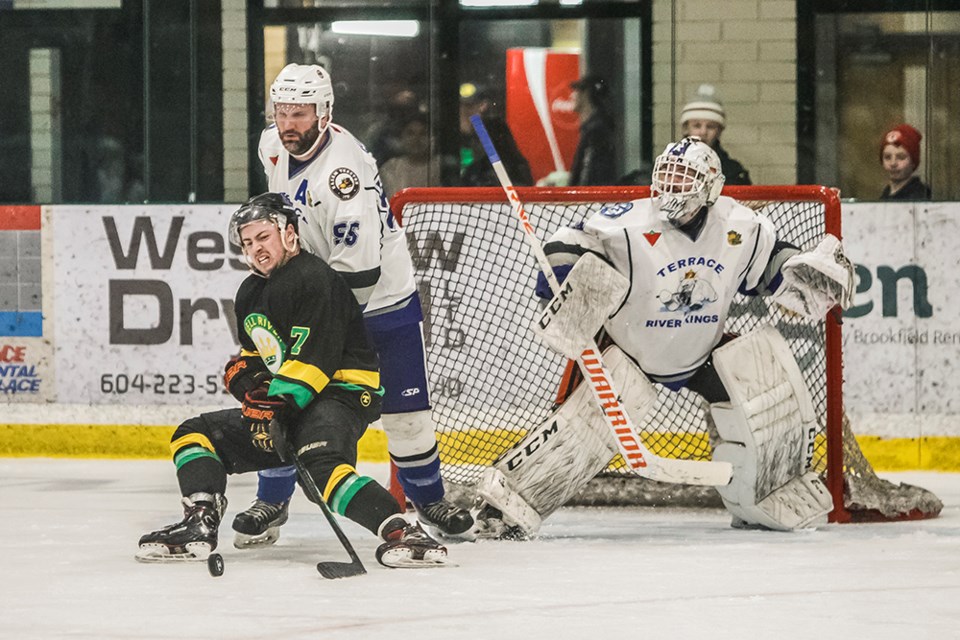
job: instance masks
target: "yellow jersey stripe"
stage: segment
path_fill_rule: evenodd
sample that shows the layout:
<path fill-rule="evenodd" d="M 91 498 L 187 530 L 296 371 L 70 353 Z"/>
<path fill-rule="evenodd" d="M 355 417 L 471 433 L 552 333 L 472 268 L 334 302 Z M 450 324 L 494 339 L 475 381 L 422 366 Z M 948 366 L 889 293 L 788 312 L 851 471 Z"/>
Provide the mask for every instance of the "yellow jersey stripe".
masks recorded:
<path fill-rule="evenodd" d="M 280 376 L 300 381 L 311 387 L 315 393 L 319 393 L 328 384 L 330 380 L 318 367 L 310 364 L 294 360 L 290 360 L 283 363 L 277 373 Z"/>
<path fill-rule="evenodd" d="M 378 371 L 362 370 L 351 369 L 349 370 L 339 370 L 334 373 L 333 379 L 344 382 L 366 386 L 375 390 L 380 387 L 380 375 Z"/>
<path fill-rule="evenodd" d="M 182 448 L 190 444 L 195 444 L 215 453 L 215 448 L 205 435 L 198 433 L 190 433 L 175 440 L 170 443 L 171 454 L 174 455 Z"/>
<path fill-rule="evenodd" d="M 345 464 L 341 464 L 336 467 L 331 474 L 324 488 L 323 495 L 324 501 L 329 504 L 334 489 L 344 477 L 352 473 L 356 473 L 355 467 Z"/>

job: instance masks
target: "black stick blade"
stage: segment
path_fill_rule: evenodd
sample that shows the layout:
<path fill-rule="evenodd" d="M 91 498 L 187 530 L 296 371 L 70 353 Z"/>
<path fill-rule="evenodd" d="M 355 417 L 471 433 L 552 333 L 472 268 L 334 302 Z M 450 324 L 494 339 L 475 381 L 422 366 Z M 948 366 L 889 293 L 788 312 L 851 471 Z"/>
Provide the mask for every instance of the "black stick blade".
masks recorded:
<path fill-rule="evenodd" d="M 358 560 L 353 562 L 321 562 L 317 564 L 317 570 L 324 578 L 331 579 L 336 579 L 361 575 L 367 573 L 363 565 Z"/>

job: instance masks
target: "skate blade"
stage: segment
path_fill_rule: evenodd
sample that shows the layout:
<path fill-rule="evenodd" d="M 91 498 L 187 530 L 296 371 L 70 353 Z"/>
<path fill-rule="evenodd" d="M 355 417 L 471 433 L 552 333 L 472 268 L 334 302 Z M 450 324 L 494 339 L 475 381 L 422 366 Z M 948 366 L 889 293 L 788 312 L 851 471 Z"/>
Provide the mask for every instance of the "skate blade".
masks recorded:
<path fill-rule="evenodd" d="M 211 546 L 204 542 L 186 543 L 184 553 L 172 553 L 166 545 L 149 543 L 142 545 L 135 555 L 137 561 L 145 563 L 164 563 L 197 562 L 206 561 L 212 551 Z"/>
<path fill-rule="evenodd" d="M 454 534 L 448 533 L 437 527 L 420 521 L 422 527 L 433 539 L 445 542 L 457 543 L 468 542 L 475 542 L 480 536 L 480 532 L 479 528 L 476 524 L 468 530 L 458 534 Z"/>
<path fill-rule="evenodd" d="M 270 527 L 263 534 L 253 535 L 236 532 L 234 539 L 234 547 L 241 550 L 245 549 L 258 548 L 264 547 L 275 544 L 279 538 L 279 527 Z"/>

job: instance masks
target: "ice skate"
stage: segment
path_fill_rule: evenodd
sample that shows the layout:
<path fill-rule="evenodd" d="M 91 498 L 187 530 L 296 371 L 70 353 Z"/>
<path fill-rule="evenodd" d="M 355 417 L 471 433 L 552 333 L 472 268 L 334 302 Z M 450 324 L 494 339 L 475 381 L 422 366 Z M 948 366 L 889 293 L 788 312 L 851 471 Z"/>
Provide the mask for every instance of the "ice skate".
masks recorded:
<path fill-rule="evenodd" d="M 425 505 L 414 504 L 418 517 L 419 522 L 431 533 L 438 536 L 453 538 L 470 539 L 475 538 L 474 519 L 469 510 L 457 506 L 444 499 Z"/>
<path fill-rule="evenodd" d="M 380 528 L 379 535 L 385 542 L 379 546 L 376 552 L 376 558 L 382 565 L 393 568 L 426 568 L 447 566 L 447 549 L 427 535 L 418 523 L 410 523 L 403 516 L 397 515 L 384 521 Z"/>
<path fill-rule="evenodd" d="M 272 545 L 279 539 L 279 527 L 287 522 L 289 500 L 279 504 L 267 502 L 257 499 L 248 509 L 237 514 L 233 520 L 232 527 L 235 531 L 234 546 L 239 549 L 245 549 L 253 547 Z"/>
<path fill-rule="evenodd" d="M 222 513 L 226 506 L 226 499 L 221 495 L 213 495 L 205 493 L 196 493 L 182 499 L 184 510 L 184 518 L 181 522 L 169 525 L 159 530 L 146 534 L 140 538 L 136 559 L 142 562 L 197 561 L 206 560 L 210 553 L 217 548 L 218 528 Z"/>
<path fill-rule="evenodd" d="M 477 514 L 476 523 L 476 538 L 480 540 L 526 540 L 530 538 L 521 527 L 509 525 L 504 522 L 502 513 L 497 509 L 489 505 L 484 505 Z"/>

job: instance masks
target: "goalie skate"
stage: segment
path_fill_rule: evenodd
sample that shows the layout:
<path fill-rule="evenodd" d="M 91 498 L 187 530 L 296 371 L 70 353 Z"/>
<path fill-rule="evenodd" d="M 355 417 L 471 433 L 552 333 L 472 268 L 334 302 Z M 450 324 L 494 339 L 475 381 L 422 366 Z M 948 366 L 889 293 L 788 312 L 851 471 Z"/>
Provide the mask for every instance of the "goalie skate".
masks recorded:
<path fill-rule="evenodd" d="M 220 520 L 220 510 L 227 505 L 223 496 L 213 496 L 209 494 L 194 494 L 183 498 L 184 512 L 183 520 L 142 536 L 139 541 L 139 550 L 135 556 L 138 561 L 148 563 L 159 562 L 205 561 L 217 546 L 218 527 Z"/>
<path fill-rule="evenodd" d="M 524 531 L 522 527 L 509 525 L 504 522 L 502 512 L 488 504 L 483 506 L 476 516 L 476 539 L 481 540 L 503 540 L 522 541 L 529 540 L 530 536 Z"/>
<path fill-rule="evenodd" d="M 376 550 L 376 558 L 382 565 L 392 568 L 431 568 L 452 566 L 447 560 L 447 549 L 427 535 L 418 523 L 410 523 L 399 515 L 384 522 L 380 529 L 380 537 L 386 541 Z"/>

